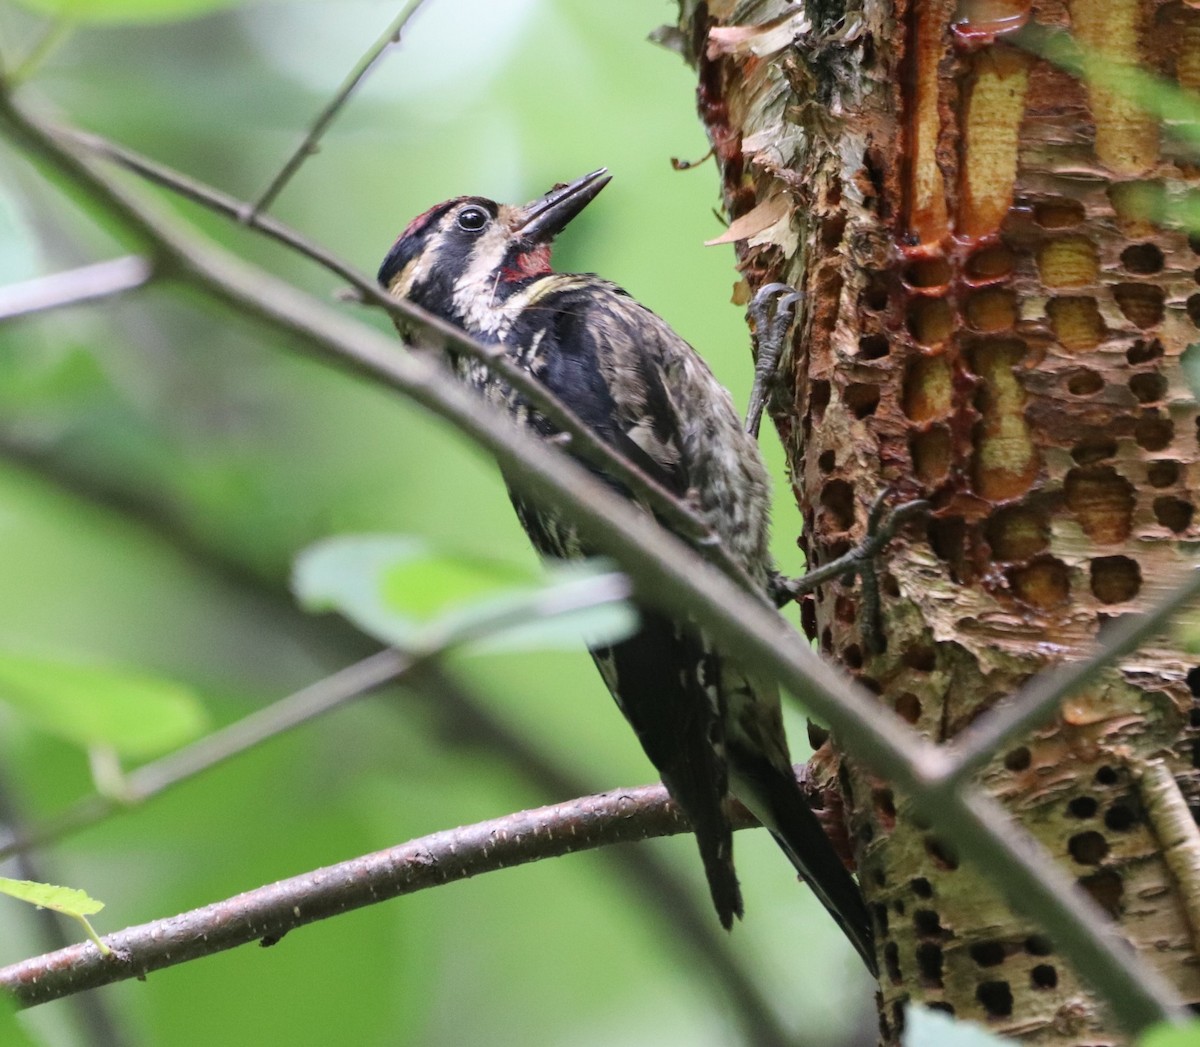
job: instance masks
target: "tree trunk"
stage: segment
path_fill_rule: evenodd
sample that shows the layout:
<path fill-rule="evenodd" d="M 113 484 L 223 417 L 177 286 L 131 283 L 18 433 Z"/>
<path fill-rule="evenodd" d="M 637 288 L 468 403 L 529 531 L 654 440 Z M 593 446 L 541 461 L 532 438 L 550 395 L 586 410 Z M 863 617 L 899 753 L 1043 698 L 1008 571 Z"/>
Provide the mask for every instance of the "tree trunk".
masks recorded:
<path fill-rule="evenodd" d="M 824 563 L 863 538 L 868 508 L 882 491 L 894 502 L 925 496 L 935 507 L 926 525 L 909 527 L 887 551 L 881 589 L 882 654 L 870 651 L 860 586 L 825 584 L 802 616 L 821 646 L 923 734 L 945 741 L 1043 669 L 1088 651 L 1109 621 L 1152 604 L 1192 564 L 1183 541 L 1196 538 L 1197 411 L 1179 362 L 1200 321 L 1200 241 L 1162 220 L 1165 204 L 1198 175 L 1157 122 L 1112 84 L 1090 86 L 1029 49 L 1048 30 L 1066 29 L 1110 70 L 1133 63 L 1187 87 L 1200 83 L 1200 10 L 1158 0 L 1079 0 L 1026 4 L 1015 0 L 843 5 L 781 0 L 681 0 L 681 31 L 699 75 L 699 108 L 715 148 L 744 276 L 751 287 L 782 279 L 806 292 L 806 308 L 783 364 L 772 408 L 788 456 L 810 564 Z M 1152 796 L 1178 811 L 1200 807 L 1196 749 L 1200 671 L 1169 638 L 1124 659 L 1068 702 L 1054 724 L 992 761 L 984 782 L 1118 922 L 1133 947 L 1190 1001 L 1200 1001 L 1194 889 L 1163 856 L 1167 821 Z M 958 865 L 951 842 L 932 839 L 907 817 L 904 797 L 850 764 L 841 776 L 865 894 L 876 915 L 882 962 L 881 1027 L 885 1043 L 899 1042 L 905 1001 L 920 1001 L 1033 1043 L 1121 1043 L 1106 1010 L 1038 929 L 1009 909 L 979 871 Z"/>

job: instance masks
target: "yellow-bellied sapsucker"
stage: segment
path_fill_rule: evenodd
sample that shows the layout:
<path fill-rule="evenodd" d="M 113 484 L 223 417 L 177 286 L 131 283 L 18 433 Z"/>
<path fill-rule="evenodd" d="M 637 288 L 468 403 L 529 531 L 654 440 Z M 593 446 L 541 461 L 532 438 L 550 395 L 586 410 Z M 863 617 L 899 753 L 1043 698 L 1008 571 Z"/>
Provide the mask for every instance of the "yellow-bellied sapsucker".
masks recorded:
<path fill-rule="evenodd" d="M 765 588 L 772 568 L 767 547 L 769 483 L 757 444 L 742 428 L 730 397 L 698 355 L 667 324 L 615 285 L 596 276 L 553 273 L 550 264 L 551 241 L 610 180 L 601 169 L 521 207 L 466 196 L 438 204 L 411 222 L 386 256 L 377 278 L 392 296 L 413 301 L 485 342 L 498 344 L 604 440 L 678 497 L 688 499 L 750 576 Z M 728 799 L 732 791 L 766 825 L 873 971 L 875 960 L 870 921 L 858 888 L 835 852 L 793 776 L 776 688 L 722 655 L 695 625 L 644 606 L 635 636 L 591 653 L 610 690 L 670 792 L 694 827 L 716 910 L 727 929 L 744 908 L 733 864 Z M 546 557 L 576 558 L 589 552 L 568 520 L 528 503 L 509 486 L 519 518 L 535 547 Z M 473 357 L 451 351 L 451 363 L 466 381 L 542 436 L 555 434 L 547 420 Z"/>

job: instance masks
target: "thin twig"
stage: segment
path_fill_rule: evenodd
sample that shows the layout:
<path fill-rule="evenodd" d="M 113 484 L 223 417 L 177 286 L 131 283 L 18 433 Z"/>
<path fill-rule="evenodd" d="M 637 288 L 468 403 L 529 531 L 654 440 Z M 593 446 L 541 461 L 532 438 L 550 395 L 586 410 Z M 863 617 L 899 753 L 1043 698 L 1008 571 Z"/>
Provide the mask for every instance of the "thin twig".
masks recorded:
<path fill-rule="evenodd" d="M 459 628 L 444 630 L 418 651 L 406 652 L 390 648 L 380 651 L 123 776 L 113 795 L 93 795 L 44 825 L 0 845 L 0 860 L 89 825 L 118 809 L 140 803 L 173 786 L 384 685 L 412 677 L 434 665 L 452 651 L 543 616 L 567 613 L 627 599 L 630 594 L 627 579 L 618 573 L 591 577 L 548 594 L 556 598 L 536 612 L 536 603 L 542 594 L 516 605 L 499 607 L 492 614 L 480 615 Z"/>
<path fill-rule="evenodd" d="M 505 355 L 471 337 L 466 332 L 409 301 L 390 297 L 370 278 L 274 218 L 260 214 L 245 219 L 247 225 L 299 253 L 346 281 L 362 302 L 382 309 L 390 316 L 409 322 L 486 365 L 568 437 L 570 450 L 621 483 L 680 534 L 691 540 L 704 556 L 749 591 L 758 594 L 760 589 L 692 507 L 678 498 L 603 441 L 541 383 Z M 112 161 L 152 183 L 231 219 L 242 220 L 248 206 L 235 198 L 99 136 L 74 129 L 49 128 L 53 135 Z"/>
<path fill-rule="evenodd" d="M 150 281 L 153 275 L 153 267 L 144 257 L 130 255 L 84 266 L 0 287 L 0 323 L 45 311 L 89 302 L 125 293 L 140 288 Z"/>
<path fill-rule="evenodd" d="M 400 679 L 417 668 L 411 656 L 389 649 L 374 654 L 207 735 L 186 746 L 129 772 L 123 779 L 119 797 L 97 794 L 87 796 L 56 816 L 12 833 L 9 839 L 0 843 L 0 860 L 50 843 L 99 822 L 110 815 L 151 799 L 175 785 L 251 749 L 266 740 L 293 729 L 382 686 Z"/>
<path fill-rule="evenodd" d="M 946 750 L 948 761 L 940 771 L 939 782 L 950 786 L 967 781 L 1008 745 L 1024 736 L 1057 713 L 1064 699 L 1077 692 L 1117 659 L 1136 650 L 1147 640 L 1167 626 L 1179 610 L 1200 597 L 1200 568 L 1191 568 L 1184 581 L 1144 614 L 1126 616 L 1103 633 L 1101 644 L 1085 660 L 1042 671 L 1009 701 L 990 711 L 960 732 Z"/>
<path fill-rule="evenodd" d="M 1051 930 L 1061 951 L 1111 1007 L 1117 1023 L 1134 1033 L 1160 1021 L 1181 1021 L 1184 1013 L 1175 992 L 1160 973 L 1140 963 L 1123 942 L 1114 945 L 1115 925 L 1077 890 L 1067 904 L 1055 902 L 1066 878 L 1045 850 L 1032 845 L 1018 856 L 1011 845 L 1015 827 L 1009 817 L 989 817 L 995 807 L 975 788 L 941 789 L 931 777 L 947 762 L 940 750 L 875 701 L 873 696 L 822 661 L 782 618 L 723 574 L 706 565 L 692 549 L 645 514 L 629 512 L 627 502 L 563 452 L 515 426 L 508 417 L 461 386 L 425 356 L 396 354 L 394 343 L 261 270 L 248 265 L 164 220 L 84 161 L 0 96 L 0 128 L 54 179 L 89 200 L 140 246 L 156 249 L 174 263 L 177 276 L 208 298 L 287 336 L 295 348 L 400 391 L 444 419 L 495 457 L 513 483 L 538 504 L 551 507 L 578 528 L 583 538 L 619 561 L 644 599 L 671 613 L 689 615 L 732 657 L 776 678 L 830 723 L 848 749 L 919 804 L 934 826 L 952 836 L 959 851 L 1007 893 L 1015 907 Z M 77 957 L 94 978 L 97 963 L 84 952 Z M 35 965 L 23 977 L 32 979 L 44 971 Z"/>
<path fill-rule="evenodd" d="M 240 220 L 248 224 L 269 207 L 307 158 L 316 152 L 320 138 L 353 93 L 367 77 L 389 48 L 398 43 L 409 21 L 426 0 L 411 0 L 372 46 L 360 59 L 334 96 L 318 115 L 301 143 L 284 164 L 258 199 L 239 216 Z"/>

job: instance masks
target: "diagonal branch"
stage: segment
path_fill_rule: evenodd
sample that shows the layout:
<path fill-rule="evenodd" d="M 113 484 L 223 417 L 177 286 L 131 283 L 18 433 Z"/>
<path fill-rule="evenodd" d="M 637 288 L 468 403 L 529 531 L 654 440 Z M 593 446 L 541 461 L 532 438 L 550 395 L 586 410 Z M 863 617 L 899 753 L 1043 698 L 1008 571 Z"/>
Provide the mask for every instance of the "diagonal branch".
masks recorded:
<path fill-rule="evenodd" d="M 1158 973 L 1143 966 L 1116 936 L 1111 922 L 1034 843 L 1013 848 L 1014 824 L 976 789 L 941 789 L 936 778 L 947 757 L 857 685 L 823 662 L 777 613 L 705 563 L 687 545 L 644 514 L 630 512 L 627 503 L 559 449 L 539 441 L 458 384 L 428 358 L 402 354 L 379 333 L 330 310 L 300 291 L 182 231 L 144 206 L 0 97 L 0 128 L 58 182 L 101 210 L 136 243 L 158 250 L 174 265 L 175 275 L 209 299 L 284 335 L 306 353 L 396 389 L 452 424 L 456 430 L 490 452 L 524 493 L 573 522 L 586 541 L 617 559 L 633 579 L 642 598 L 675 614 L 691 616 L 732 656 L 781 681 L 835 728 L 849 749 L 906 793 L 936 828 L 952 836 L 962 856 L 976 862 L 1016 908 L 1039 922 L 1077 969 L 1109 1003 L 1120 1025 L 1137 1032 L 1161 1020 L 1181 1020 L 1183 1012 L 1173 991 Z"/>
<path fill-rule="evenodd" d="M 1053 716 L 1067 697 L 1080 690 L 1104 669 L 1121 657 L 1136 651 L 1143 643 L 1165 628 L 1179 611 L 1200 596 L 1200 569 L 1193 568 L 1185 572 L 1185 580 L 1146 613 L 1124 617 L 1110 629 L 1104 631 L 1101 645 L 1086 659 L 1041 672 L 1010 701 L 980 718 L 960 732 L 948 748 L 951 760 L 943 770 L 943 783 L 949 785 L 966 782 L 1008 744 L 1024 736 Z"/>
<path fill-rule="evenodd" d="M 426 0 L 411 0 L 352 69 L 334 96 L 320 112 L 299 146 L 287 160 L 260 196 L 239 218 L 248 224 L 268 208 L 305 161 L 317 151 L 320 138 L 353 93 L 373 70 L 389 48 L 398 43 L 409 21 Z"/>

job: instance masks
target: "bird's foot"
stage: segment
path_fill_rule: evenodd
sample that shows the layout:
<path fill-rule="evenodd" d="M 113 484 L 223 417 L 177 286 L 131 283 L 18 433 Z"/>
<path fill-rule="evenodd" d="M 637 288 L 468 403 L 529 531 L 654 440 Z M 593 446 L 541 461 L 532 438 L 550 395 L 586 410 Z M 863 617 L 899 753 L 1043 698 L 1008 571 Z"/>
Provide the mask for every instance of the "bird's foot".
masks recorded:
<path fill-rule="evenodd" d="M 764 285 L 757 291 L 748 308 L 747 313 L 754 326 L 757 351 L 754 381 L 746 416 L 745 430 L 757 440 L 770 384 L 773 380 L 796 312 L 796 306 L 802 295 L 789 285 L 775 282 Z"/>
<path fill-rule="evenodd" d="M 769 593 L 778 608 L 791 601 L 800 599 L 825 582 L 836 579 L 852 580 L 855 575 L 860 576 L 862 583 L 862 616 L 860 622 L 865 647 L 871 654 L 883 651 L 878 577 L 874 559 L 891 541 L 902 524 L 930 510 L 930 503 L 923 499 L 911 500 L 889 510 L 886 489 L 875 501 L 868 516 L 866 537 L 858 546 L 834 560 L 811 570 L 798 579 L 789 579 L 777 573 L 773 574 L 768 581 Z"/>

